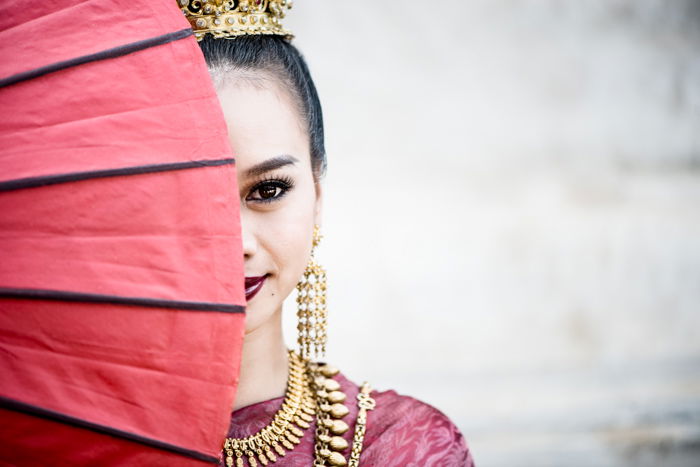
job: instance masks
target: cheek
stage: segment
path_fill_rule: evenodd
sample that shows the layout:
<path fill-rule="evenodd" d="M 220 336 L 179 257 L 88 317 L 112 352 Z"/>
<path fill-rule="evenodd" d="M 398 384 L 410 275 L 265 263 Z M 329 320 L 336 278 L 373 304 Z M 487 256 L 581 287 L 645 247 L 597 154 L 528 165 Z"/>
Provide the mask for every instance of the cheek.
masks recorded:
<path fill-rule="evenodd" d="M 280 209 L 265 214 L 264 224 L 260 226 L 264 229 L 264 247 L 269 253 L 276 266 L 278 276 L 280 280 L 281 293 L 288 294 L 299 279 L 308 261 L 311 249 L 314 218 L 314 198 L 313 193 L 296 193 L 288 195 L 285 205 Z"/>

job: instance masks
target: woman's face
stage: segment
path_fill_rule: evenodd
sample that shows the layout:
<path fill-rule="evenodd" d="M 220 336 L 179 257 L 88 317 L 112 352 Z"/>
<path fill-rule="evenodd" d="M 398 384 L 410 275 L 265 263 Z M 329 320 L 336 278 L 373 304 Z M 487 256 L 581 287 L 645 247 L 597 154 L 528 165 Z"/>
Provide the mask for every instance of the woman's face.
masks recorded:
<path fill-rule="evenodd" d="M 291 292 L 302 275 L 310 256 L 314 224 L 319 222 L 321 199 L 319 186 L 315 183 L 310 160 L 309 138 L 303 121 L 289 93 L 276 79 L 264 74 L 234 77 L 217 86 L 217 92 L 224 111 L 237 168 L 246 281 L 247 314 L 246 319 L 246 334 L 253 332 L 269 319 L 275 312 L 280 311 L 284 300 Z"/>

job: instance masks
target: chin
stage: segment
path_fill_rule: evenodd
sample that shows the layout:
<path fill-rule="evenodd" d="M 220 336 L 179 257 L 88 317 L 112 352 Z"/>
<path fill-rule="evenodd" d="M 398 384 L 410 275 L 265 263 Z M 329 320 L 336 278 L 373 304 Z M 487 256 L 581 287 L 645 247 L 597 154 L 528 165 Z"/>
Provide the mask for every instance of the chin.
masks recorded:
<path fill-rule="evenodd" d="M 255 303 L 256 299 L 264 297 L 256 297 L 246 308 L 245 331 L 246 334 L 254 331 L 262 326 L 271 319 L 275 313 L 275 309 L 273 305 L 267 306 L 261 303 Z"/>

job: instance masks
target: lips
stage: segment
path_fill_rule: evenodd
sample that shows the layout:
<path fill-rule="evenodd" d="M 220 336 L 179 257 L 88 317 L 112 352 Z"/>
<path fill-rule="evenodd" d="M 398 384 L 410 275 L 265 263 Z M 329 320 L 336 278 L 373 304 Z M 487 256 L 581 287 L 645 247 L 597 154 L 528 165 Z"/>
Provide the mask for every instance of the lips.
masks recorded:
<path fill-rule="evenodd" d="M 259 291 L 262 287 L 267 277 L 267 275 L 259 276 L 245 277 L 245 289 L 246 301 L 250 301 Z"/>

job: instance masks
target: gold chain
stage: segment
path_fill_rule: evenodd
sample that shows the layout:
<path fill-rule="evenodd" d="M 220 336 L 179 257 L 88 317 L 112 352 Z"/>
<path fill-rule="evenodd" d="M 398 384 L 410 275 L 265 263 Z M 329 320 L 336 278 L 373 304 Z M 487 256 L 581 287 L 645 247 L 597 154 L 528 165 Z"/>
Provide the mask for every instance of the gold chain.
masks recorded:
<path fill-rule="evenodd" d="M 364 382 L 357 396 L 359 409 L 353 441 L 353 444 L 350 458 L 348 463 L 348 467 L 358 467 L 366 429 L 367 411 L 375 408 L 376 404 L 375 400 L 370 396 L 371 388 L 368 382 Z"/>
<path fill-rule="evenodd" d="M 352 465 L 357 467 L 365 433 L 366 411 L 374 408 L 375 402 L 369 395 L 370 388 L 368 383 L 364 383 L 358 397 L 359 413 L 354 437 L 350 463 L 348 464 L 341 452 L 348 448 L 348 443 L 342 436 L 349 428 L 348 424 L 341 419 L 350 412 L 343 403 L 347 397 L 341 390 L 340 383 L 332 378 L 340 372 L 336 369 L 324 363 L 313 363 L 290 349 L 289 354 L 289 372 L 286 395 L 282 406 L 275 415 L 271 424 L 251 436 L 244 438 L 226 438 L 224 445 L 225 462 L 227 467 L 243 467 L 247 464 L 251 467 L 257 467 L 259 463 L 265 466 L 278 460 L 278 456 L 283 457 L 301 442 L 305 429 L 309 428 L 315 413 L 317 418 L 315 437 L 314 467 Z"/>
<path fill-rule="evenodd" d="M 274 416 L 272 423 L 253 435 L 245 438 L 226 438 L 224 445 L 226 467 L 232 467 L 235 459 L 236 467 L 244 467 L 244 457 L 250 467 L 257 467 L 258 462 L 264 465 L 277 460 L 276 454 L 283 457 L 299 443 L 304 434 L 303 429 L 309 428 L 316 406 L 309 378 L 306 369 L 306 362 L 295 352 L 289 350 L 289 372 L 286 395 L 282 406 Z"/>
<path fill-rule="evenodd" d="M 320 467 L 328 465 L 335 466 L 344 466 L 348 464 L 341 452 L 348 448 L 348 444 L 342 436 L 350 427 L 341 419 L 349 413 L 349 409 L 343 404 L 347 396 L 340 390 L 340 383 L 331 378 L 339 373 L 337 369 L 325 364 L 311 363 L 309 367 L 312 378 L 312 386 L 317 397 L 316 415 L 317 413 L 316 441 L 314 449 L 314 467 Z"/>

